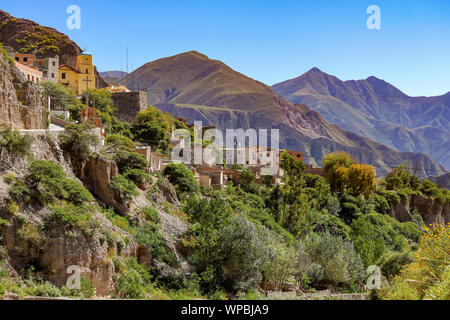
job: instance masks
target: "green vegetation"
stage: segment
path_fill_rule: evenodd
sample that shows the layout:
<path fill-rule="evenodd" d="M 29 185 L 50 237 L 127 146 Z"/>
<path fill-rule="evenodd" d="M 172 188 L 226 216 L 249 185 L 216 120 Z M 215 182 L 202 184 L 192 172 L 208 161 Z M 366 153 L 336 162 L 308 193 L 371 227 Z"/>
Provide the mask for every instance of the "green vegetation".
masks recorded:
<path fill-rule="evenodd" d="M 11 196 L 17 200 L 29 202 L 34 199 L 43 205 L 52 204 L 58 200 L 64 200 L 73 204 L 78 205 L 92 201 L 92 195 L 78 182 L 67 177 L 60 165 L 52 161 L 38 160 L 31 161 L 31 163 L 24 181 L 17 181 L 11 186 L 10 191 Z"/>
<path fill-rule="evenodd" d="M 66 152 L 70 154 L 72 158 L 78 161 L 83 162 L 87 160 L 93 153 L 95 149 L 99 143 L 99 139 L 91 130 L 90 124 L 84 123 L 79 125 L 73 124 L 66 127 L 64 132 L 59 135 L 59 139 L 61 148 Z"/>
<path fill-rule="evenodd" d="M 187 194 L 197 193 L 200 191 L 200 187 L 193 174 L 184 164 L 172 163 L 164 167 L 163 171 L 163 175 L 167 177 L 170 183 L 173 184 L 179 197 L 181 198 Z"/>
<path fill-rule="evenodd" d="M 21 157 L 25 156 L 30 154 L 30 147 L 32 142 L 32 138 L 28 135 L 20 135 L 18 132 L 12 131 L 10 127 L 0 128 L 0 148 L 5 148 L 11 155 Z"/>
<path fill-rule="evenodd" d="M 135 196 L 139 195 L 139 194 L 137 190 L 137 186 L 131 181 L 126 178 L 123 175 L 119 174 L 113 177 L 109 185 L 116 193 L 118 197 L 121 201 L 128 202 L 130 202 Z"/>

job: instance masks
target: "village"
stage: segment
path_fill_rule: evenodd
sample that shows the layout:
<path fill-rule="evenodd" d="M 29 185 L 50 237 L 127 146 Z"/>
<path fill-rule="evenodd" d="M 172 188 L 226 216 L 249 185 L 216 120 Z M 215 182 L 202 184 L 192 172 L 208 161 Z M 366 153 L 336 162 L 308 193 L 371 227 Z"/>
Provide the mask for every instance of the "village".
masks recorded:
<path fill-rule="evenodd" d="M 244 169 L 248 169 L 255 173 L 258 180 L 267 174 L 266 165 L 269 161 L 272 167 L 270 173 L 272 184 L 282 184 L 283 171 L 279 166 L 279 162 L 282 152 L 285 151 L 297 161 L 303 161 L 303 153 L 292 150 L 281 150 L 264 147 L 258 145 L 254 146 L 249 145 L 243 146 L 236 142 L 233 148 L 221 148 L 223 154 L 232 155 L 233 159 L 226 164 L 194 164 L 194 160 L 185 163 L 192 172 L 200 186 L 209 187 L 215 190 L 224 190 L 228 183 L 240 184 L 239 172 Z M 35 54 L 28 54 L 15 52 L 10 48 L 6 47 L 8 54 L 14 58 L 15 65 L 28 80 L 38 86 L 42 83 L 47 81 L 60 83 L 75 93 L 82 102 L 83 92 L 100 87 L 93 59 L 93 55 L 88 52 L 82 52 L 77 58 L 75 67 L 60 63 L 59 56 L 43 58 L 39 57 Z M 131 91 L 121 84 L 111 83 L 106 89 L 111 93 L 116 109 L 116 116 L 122 121 L 133 123 L 138 113 L 147 109 L 147 91 Z M 73 124 L 69 120 L 69 111 L 58 108 L 58 104 L 51 103 L 52 97 L 46 97 L 45 105 L 48 111 L 50 125 L 45 131 L 58 135 L 68 125 Z M 151 146 L 137 142 L 136 152 L 142 155 L 149 164 L 147 171 L 160 173 L 166 165 L 173 162 L 169 155 L 152 150 Z M 78 123 L 87 122 L 94 127 L 93 132 L 97 133 L 103 145 L 105 141 L 105 132 L 102 120 L 94 107 L 87 107 L 82 110 Z M 323 175 L 323 170 L 306 164 L 305 173 Z M 182 140 L 176 138 L 172 129 L 171 142 L 172 147 L 180 147 Z M 177 118 L 190 128 L 195 127 L 187 119 Z M 43 130 L 35 130 L 31 129 L 21 131 L 28 133 L 37 132 L 41 134 Z M 201 128 L 202 132 L 208 129 L 216 129 L 215 125 Z M 237 159 L 242 155 L 244 160 L 237 164 Z"/>

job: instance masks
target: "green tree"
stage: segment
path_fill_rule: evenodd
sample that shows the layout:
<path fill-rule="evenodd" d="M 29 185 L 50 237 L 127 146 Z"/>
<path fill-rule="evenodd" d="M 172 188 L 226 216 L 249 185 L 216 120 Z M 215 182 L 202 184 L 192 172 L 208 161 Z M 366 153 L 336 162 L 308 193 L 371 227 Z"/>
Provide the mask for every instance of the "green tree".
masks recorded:
<path fill-rule="evenodd" d="M 199 185 L 195 178 L 193 173 L 183 164 L 171 163 L 164 167 L 162 174 L 167 177 L 170 183 L 174 185 L 178 195 L 180 198 L 186 194 L 199 193 L 200 189 Z"/>
<path fill-rule="evenodd" d="M 99 139 L 91 130 L 90 124 L 84 123 L 82 124 L 73 124 L 66 127 L 64 132 L 62 132 L 59 136 L 60 145 L 63 150 L 71 155 L 72 158 L 82 162 L 86 161 L 93 153 L 99 144 Z"/>

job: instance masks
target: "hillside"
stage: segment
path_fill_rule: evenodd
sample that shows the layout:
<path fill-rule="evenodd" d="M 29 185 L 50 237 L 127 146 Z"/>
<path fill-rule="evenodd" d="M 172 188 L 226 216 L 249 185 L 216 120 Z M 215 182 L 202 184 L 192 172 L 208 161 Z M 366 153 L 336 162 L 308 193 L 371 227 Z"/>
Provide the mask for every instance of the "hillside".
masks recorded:
<path fill-rule="evenodd" d="M 108 84 L 115 84 L 119 83 L 120 80 L 127 75 L 127 73 L 122 71 L 107 71 L 105 72 L 100 72 L 100 74 L 103 78 Z"/>
<path fill-rule="evenodd" d="M 417 152 L 424 152 L 448 169 L 450 168 L 450 108 L 450 92 L 444 95 L 436 97 L 410 97 L 388 83 L 375 77 L 370 77 L 364 80 L 357 80 L 343 81 L 314 68 L 297 78 L 273 85 L 273 89 L 278 93 L 293 103 L 305 103 L 312 109 L 319 112 L 328 121 L 341 127 L 400 151 Z"/>
<path fill-rule="evenodd" d="M 326 153 L 339 150 L 347 151 L 359 160 L 376 166 L 379 174 L 387 173 L 390 167 L 403 163 L 421 166 L 426 170 L 421 174 L 441 174 L 442 168 L 424 154 L 416 153 L 401 153 L 330 124 L 318 113 L 311 110 L 304 104 L 294 105 L 279 95 L 270 87 L 233 70 L 219 61 L 210 59 L 201 53 L 192 51 L 146 63 L 123 79 L 121 83 L 131 89 L 146 88 L 148 93 L 148 102 L 167 112 L 171 112 L 174 116 L 186 118 L 190 121 L 201 120 L 206 124 L 213 124 L 220 128 L 280 128 L 280 147 L 299 150 L 305 153 L 307 161 L 317 164 Z"/>
<path fill-rule="evenodd" d="M 76 60 L 78 55 L 82 52 L 81 48 L 66 35 L 53 28 L 42 26 L 33 21 L 14 17 L 0 9 L 0 41 L 5 46 L 10 46 L 15 50 L 22 53 L 34 53 L 39 57 L 51 57 L 59 54 L 60 64 L 66 64 L 72 67 L 76 67 Z M 97 81 L 96 86 L 99 88 L 107 87 L 107 83 L 103 79 L 96 69 Z"/>

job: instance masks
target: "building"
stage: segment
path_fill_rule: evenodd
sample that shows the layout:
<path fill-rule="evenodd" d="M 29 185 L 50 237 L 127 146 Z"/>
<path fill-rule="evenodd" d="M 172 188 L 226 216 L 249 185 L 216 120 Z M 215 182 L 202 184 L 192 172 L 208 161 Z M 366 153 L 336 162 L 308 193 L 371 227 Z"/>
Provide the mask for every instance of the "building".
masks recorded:
<path fill-rule="evenodd" d="M 40 77 L 36 76 L 36 72 L 29 73 L 30 75 L 30 81 L 32 81 L 31 78 L 39 77 L 39 81 L 50 81 L 57 82 L 58 80 L 59 60 L 59 56 L 51 58 L 44 58 L 40 59 L 36 58 L 35 54 L 14 53 L 14 58 L 16 62 L 24 66 L 35 69 L 41 72 L 42 74 Z M 28 76 L 28 73 L 25 75 Z"/>
<path fill-rule="evenodd" d="M 15 53 L 14 56 L 15 61 L 23 65 L 30 67 L 34 67 L 35 54 L 27 54 L 19 53 Z"/>
<path fill-rule="evenodd" d="M 40 83 L 42 81 L 43 73 L 40 71 L 32 67 L 27 66 L 20 63 L 16 60 L 15 64 L 18 69 L 22 72 L 27 79 L 27 80 L 36 84 Z"/>
<path fill-rule="evenodd" d="M 135 148 L 135 151 L 141 155 L 146 159 L 149 164 L 148 171 L 153 172 L 159 172 L 162 170 L 163 166 L 163 160 L 165 155 L 160 153 L 154 152 L 151 151 L 151 147 L 149 146 L 139 146 Z"/>
<path fill-rule="evenodd" d="M 56 56 L 52 58 L 34 59 L 34 67 L 36 68 L 43 73 L 42 81 L 45 81 L 58 82 L 59 74 L 59 56 Z"/>
<path fill-rule="evenodd" d="M 143 91 L 139 91 L 135 92 L 113 92 L 112 97 L 114 104 L 117 109 L 116 114 L 117 118 L 122 121 L 126 121 L 131 123 L 135 123 L 137 114 L 141 111 L 146 110 L 148 105 L 147 98 L 147 93 Z"/>
<path fill-rule="evenodd" d="M 68 87 L 78 95 L 82 95 L 85 90 L 90 89 L 96 89 L 96 82 L 95 67 L 93 64 L 93 58 L 91 54 L 87 53 L 81 53 L 77 58 L 77 64 L 75 69 L 67 65 L 63 65 L 59 67 L 59 82 L 64 85 Z"/>

